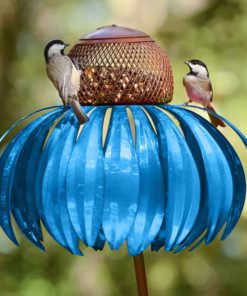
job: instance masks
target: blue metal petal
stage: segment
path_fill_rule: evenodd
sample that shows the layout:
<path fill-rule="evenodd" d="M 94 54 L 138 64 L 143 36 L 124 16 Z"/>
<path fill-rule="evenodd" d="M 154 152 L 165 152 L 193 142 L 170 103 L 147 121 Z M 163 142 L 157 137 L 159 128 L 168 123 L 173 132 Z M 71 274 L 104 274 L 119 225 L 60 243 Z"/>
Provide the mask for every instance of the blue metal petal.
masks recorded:
<path fill-rule="evenodd" d="M 21 151 L 22 147 L 30 135 L 33 131 L 43 120 L 48 115 L 46 114 L 32 122 L 17 135 L 10 143 L 7 147 L 4 152 L 1 156 L 0 163 L 0 170 L 1 174 L 0 185 L 0 223 L 3 229 L 10 239 L 16 244 L 18 244 L 13 231 L 10 218 L 10 200 L 12 184 L 16 160 L 20 151 Z M 0 138 L 3 139 L 7 132 Z M 58 111 L 53 111 L 48 114 L 51 114 Z M 13 128 L 11 127 L 9 131 Z"/>
<path fill-rule="evenodd" d="M 71 221 L 77 234 L 84 243 L 92 247 L 96 244 L 95 248 L 99 249 L 103 247 L 101 237 L 98 238 L 102 220 L 103 209 L 104 177 L 103 151 L 102 144 L 102 137 L 103 123 L 106 107 L 98 107 L 90 116 L 89 122 L 85 124 L 83 129 L 78 139 L 74 148 L 69 162 L 67 176 L 67 185 L 66 192 L 67 206 Z"/>
<path fill-rule="evenodd" d="M 164 213 L 165 199 L 163 176 L 160 162 L 157 147 L 157 138 L 144 112 L 139 105 L 135 107 L 130 107 L 134 118 L 136 134 L 136 151 L 139 168 L 140 181 L 139 198 L 136 216 L 131 230 L 127 239 L 127 244 L 130 255 L 136 255 L 146 249 L 154 239 L 158 233 L 163 220 Z"/>
<path fill-rule="evenodd" d="M 82 254 L 78 247 L 78 239 L 70 220 L 67 208 L 66 200 L 65 196 L 66 192 L 66 179 L 68 163 L 74 146 L 76 142 L 77 132 L 78 134 L 79 124 L 73 113 L 70 110 L 60 121 L 55 127 L 49 138 L 41 157 L 36 180 L 36 186 L 37 204 L 40 204 L 40 215 L 45 226 L 55 240 L 63 246 L 73 254 L 82 255 Z M 83 112 L 87 113 L 92 107 L 85 107 Z M 42 184 L 40 189 L 40 183 Z"/>
<path fill-rule="evenodd" d="M 45 145 L 42 152 L 37 172 L 35 183 L 35 191 L 36 203 L 38 207 L 39 215 L 42 219 L 42 220 L 46 220 L 44 219 L 45 213 L 44 215 L 43 199 L 42 195 L 44 175 L 46 171 L 46 168 L 50 158 L 50 156 L 54 150 L 54 147 L 56 147 L 57 142 L 59 139 L 61 132 L 62 127 L 65 123 L 65 117 L 67 121 L 70 114 L 66 113 L 64 116 L 55 127 L 54 129 L 49 136 L 48 140 Z M 45 224 L 44 221 L 42 222 Z M 53 227 L 53 225 L 50 226 Z M 57 171 L 56 174 L 58 173 Z M 47 229 L 47 224 L 46 226 Z M 64 242 L 63 245 L 65 244 Z"/>
<path fill-rule="evenodd" d="M 235 226 L 239 219 L 244 206 L 246 189 L 246 184 L 244 170 L 240 160 L 236 152 L 232 146 L 224 136 L 219 130 L 215 128 L 206 120 L 197 114 L 188 110 L 187 112 L 189 112 L 200 121 L 208 131 L 209 131 L 221 148 L 228 162 L 231 172 L 233 180 L 233 197 L 230 215 L 229 216 L 226 227 L 222 236 L 222 239 L 224 239 L 228 236 Z"/>
<path fill-rule="evenodd" d="M 105 189 L 104 194 L 105 198 L 104 202 L 103 217 L 102 225 L 106 239 L 112 249 L 119 249 L 122 244 L 127 237 L 133 224 L 135 217 L 137 208 L 139 192 L 139 177 L 138 164 L 128 118 L 125 108 L 125 106 L 116 106 L 113 109 L 105 146 L 104 148 L 105 152 Z"/>
<path fill-rule="evenodd" d="M 228 218 L 231 208 L 233 192 L 233 182 L 230 168 L 225 156 L 220 147 L 208 131 L 204 128 L 204 124 L 199 124 L 197 119 L 185 110 L 178 108 L 168 106 L 164 108 L 171 113 L 179 120 L 187 141 L 193 135 L 199 146 L 203 159 L 205 171 L 207 194 L 206 198 L 208 199 L 208 218 L 207 225 L 206 244 L 210 243 L 218 233 Z"/>
<path fill-rule="evenodd" d="M 181 105 L 180 107 L 176 106 L 173 107 L 177 107 L 183 109 L 184 107 L 189 108 L 199 109 L 207 112 L 210 113 L 219 118 L 222 120 L 234 130 L 238 135 L 244 144 L 246 148 L 247 146 L 247 139 L 239 129 L 228 120 L 225 118 L 221 116 L 217 113 L 213 112 L 212 111 L 198 106 L 190 105 Z"/>
<path fill-rule="evenodd" d="M 56 118 L 60 116 L 63 111 L 58 110 L 44 116 L 42 122 L 37 126 L 26 140 L 20 152 L 16 158 L 16 163 L 13 174 L 14 174 L 12 188 L 11 202 L 13 214 L 17 223 L 26 237 L 35 243 L 43 250 L 43 246 L 38 241 L 43 239 L 39 221 L 40 218 L 38 214 L 34 196 L 34 186 L 33 177 L 36 173 L 37 166 L 45 139 L 50 127 Z"/>
<path fill-rule="evenodd" d="M 36 110 L 23 117 L 10 126 L 7 130 L 0 138 L 0 145 L 3 141 L 12 130 L 19 124 L 28 118 L 40 112 L 45 111 L 47 110 L 56 108 L 58 111 L 59 109 L 64 111 L 68 108 L 67 107 L 65 108 L 61 105 L 53 105 L 55 106 L 50 106 Z"/>
<path fill-rule="evenodd" d="M 168 190 L 166 195 L 167 197 L 165 217 L 165 223 L 163 224 L 165 227 L 165 247 L 168 251 L 172 250 L 180 244 L 193 230 L 199 212 L 200 202 L 200 183 L 198 170 L 191 152 L 183 136 L 177 127 L 169 117 L 162 111 L 154 107 L 147 107 L 148 110 L 156 127 L 158 134 L 160 153 L 160 157 L 163 169 L 164 176 L 167 180 L 167 184 Z M 161 229 L 161 233 L 164 237 L 164 229 Z M 152 247 L 156 249 L 157 245 Z M 160 239 L 158 237 L 158 244 Z"/>
<path fill-rule="evenodd" d="M 43 217 L 42 198 L 42 189 L 43 179 L 47 164 L 49 160 L 50 155 L 55 147 L 56 147 L 56 143 L 58 142 L 61 130 L 60 130 L 59 126 L 61 127 L 62 120 L 60 120 L 59 124 L 56 125 L 56 126 L 49 136 L 48 141 L 46 141 L 45 146 L 42 151 L 38 166 L 36 175 L 34 180 L 35 186 L 35 198 L 38 211 L 40 217 Z M 68 114 L 64 115 L 68 117 Z"/>
<path fill-rule="evenodd" d="M 65 197 L 66 187 L 66 178 L 67 168 L 71 153 L 76 141 L 79 125 L 72 112 L 70 111 L 60 121 L 55 128 L 48 141 L 53 141 L 53 132 L 55 135 L 60 134 L 56 141 L 52 145 L 46 144 L 49 149 L 49 157 L 45 166 L 42 188 L 42 205 L 43 211 L 42 219 L 46 228 L 58 242 L 71 252 L 80 255 L 81 253 L 78 247 L 78 241 L 76 233 L 75 233 L 69 218 Z M 60 130 L 57 133 L 56 130 Z"/>

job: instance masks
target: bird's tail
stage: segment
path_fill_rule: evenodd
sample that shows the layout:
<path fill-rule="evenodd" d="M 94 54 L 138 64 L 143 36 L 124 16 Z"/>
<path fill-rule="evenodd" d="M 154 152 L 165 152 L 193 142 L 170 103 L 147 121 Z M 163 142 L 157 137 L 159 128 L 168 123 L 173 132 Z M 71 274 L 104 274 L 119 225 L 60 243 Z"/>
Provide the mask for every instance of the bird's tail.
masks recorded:
<path fill-rule="evenodd" d="M 73 99 L 70 99 L 69 101 L 70 105 L 73 110 L 74 113 L 76 117 L 80 123 L 80 124 L 84 124 L 87 120 L 88 122 L 88 118 L 87 116 L 83 111 L 80 104 L 77 100 Z"/>
<path fill-rule="evenodd" d="M 215 116 L 209 112 L 208 113 L 209 117 L 212 124 L 216 127 L 220 126 L 222 127 L 226 127 L 225 123 L 219 118 Z M 216 113 L 216 111 L 213 106 L 212 104 L 206 108 L 210 109 L 209 110 L 215 113 Z"/>

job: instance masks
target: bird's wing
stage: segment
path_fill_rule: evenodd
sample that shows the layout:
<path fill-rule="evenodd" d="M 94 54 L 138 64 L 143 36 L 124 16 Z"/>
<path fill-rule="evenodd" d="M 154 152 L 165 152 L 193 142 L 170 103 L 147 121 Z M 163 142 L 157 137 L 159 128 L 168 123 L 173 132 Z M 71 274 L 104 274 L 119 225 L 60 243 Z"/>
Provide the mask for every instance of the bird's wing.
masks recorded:
<path fill-rule="evenodd" d="M 211 81 L 209 81 L 209 85 L 211 93 L 211 97 L 210 100 L 212 103 L 213 95 L 213 90 L 212 86 Z"/>
<path fill-rule="evenodd" d="M 186 88 L 186 76 L 184 76 L 183 79 L 183 84 Z"/>
<path fill-rule="evenodd" d="M 66 56 L 62 56 L 59 65 L 59 74 L 60 78 L 58 82 L 58 89 L 60 97 L 67 102 L 70 87 L 73 65 L 70 59 Z"/>
<path fill-rule="evenodd" d="M 73 64 L 77 70 L 81 70 L 80 69 L 79 63 L 75 60 L 71 60 Z"/>
<path fill-rule="evenodd" d="M 51 60 L 47 66 L 47 72 L 48 76 L 53 83 L 57 89 L 62 100 L 66 103 L 67 103 L 68 96 L 69 92 L 71 77 L 72 75 L 73 65 L 69 57 L 65 56 L 59 56 L 51 59 Z"/>
<path fill-rule="evenodd" d="M 199 82 L 197 82 L 198 86 L 205 92 L 208 92 L 210 94 L 210 98 L 207 98 L 210 99 L 211 102 L 213 97 L 213 92 L 212 85 L 210 81 L 211 80 L 201 80 L 203 79 L 197 81 Z"/>

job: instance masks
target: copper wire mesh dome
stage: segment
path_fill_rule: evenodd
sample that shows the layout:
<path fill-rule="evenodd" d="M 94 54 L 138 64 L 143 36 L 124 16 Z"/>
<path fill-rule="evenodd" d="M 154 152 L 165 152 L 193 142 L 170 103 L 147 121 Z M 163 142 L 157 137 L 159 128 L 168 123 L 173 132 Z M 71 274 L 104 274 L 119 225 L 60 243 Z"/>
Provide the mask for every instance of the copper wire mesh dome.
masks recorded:
<path fill-rule="evenodd" d="M 167 103 L 172 100 L 173 92 L 173 77 L 171 67 L 168 59 L 165 53 L 152 38 L 140 31 L 112 25 L 100 28 L 96 31 L 81 38 L 79 42 L 71 49 L 69 55 L 78 68 L 82 70 L 81 81 L 81 88 L 79 92 L 80 103 L 86 105 L 131 104 L 154 104 Z"/>

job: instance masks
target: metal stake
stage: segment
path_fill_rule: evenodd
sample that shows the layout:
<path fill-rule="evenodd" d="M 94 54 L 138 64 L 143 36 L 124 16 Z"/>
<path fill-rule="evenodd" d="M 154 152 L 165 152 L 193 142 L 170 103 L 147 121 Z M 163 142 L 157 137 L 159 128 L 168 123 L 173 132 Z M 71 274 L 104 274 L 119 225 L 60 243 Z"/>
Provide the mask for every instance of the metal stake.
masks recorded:
<path fill-rule="evenodd" d="M 148 291 L 146 275 L 145 268 L 143 253 L 133 257 L 134 259 L 135 272 L 137 285 L 138 291 L 138 296 L 148 296 Z"/>

